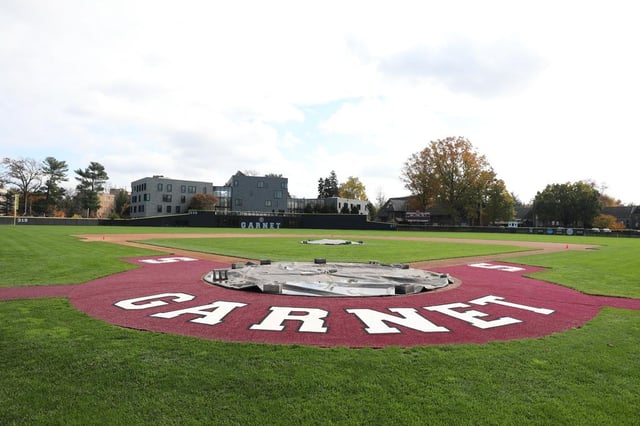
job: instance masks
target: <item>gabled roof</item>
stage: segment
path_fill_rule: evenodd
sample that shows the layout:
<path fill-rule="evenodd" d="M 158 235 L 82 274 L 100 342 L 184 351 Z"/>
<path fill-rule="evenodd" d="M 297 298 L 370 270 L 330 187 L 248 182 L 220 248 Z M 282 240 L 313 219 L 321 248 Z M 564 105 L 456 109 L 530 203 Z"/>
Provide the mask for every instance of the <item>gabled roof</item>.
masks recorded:
<path fill-rule="evenodd" d="M 630 218 L 633 214 L 640 214 L 640 211 L 638 211 L 636 206 L 617 206 L 613 207 L 603 207 L 601 211 L 602 214 L 610 215 L 615 217 L 618 219 L 626 219 Z"/>
<path fill-rule="evenodd" d="M 408 203 L 412 198 L 416 197 L 412 195 L 408 196 L 389 198 L 380 210 L 386 212 L 390 211 L 397 212 L 408 212 Z M 449 211 L 445 207 L 441 205 L 434 205 L 426 210 L 433 215 L 438 216 L 445 216 L 449 215 Z"/>
<path fill-rule="evenodd" d="M 411 196 L 405 197 L 391 198 L 384 204 L 383 208 L 387 210 L 396 211 L 407 211 L 407 203 Z"/>
<path fill-rule="evenodd" d="M 529 219 L 533 219 L 532 214 L 533 210 L 532 207 L 515 207 L 514 209 L 516 213 L 516 219 L 522 220 Z"/>

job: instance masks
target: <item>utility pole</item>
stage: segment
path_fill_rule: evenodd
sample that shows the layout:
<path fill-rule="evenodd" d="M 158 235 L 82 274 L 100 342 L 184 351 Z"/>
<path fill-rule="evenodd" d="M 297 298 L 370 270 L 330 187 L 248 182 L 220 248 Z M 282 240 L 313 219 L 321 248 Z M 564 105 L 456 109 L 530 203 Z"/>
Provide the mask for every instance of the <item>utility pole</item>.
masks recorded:
<path fill-rule="evenodd" d="M 15 227 L 16 224 L 17 216 L 18 205 L 19 203 L 19 194 L 14 194 L 14 211 L 13 215 L 14 219 L 13 223 Z"/>

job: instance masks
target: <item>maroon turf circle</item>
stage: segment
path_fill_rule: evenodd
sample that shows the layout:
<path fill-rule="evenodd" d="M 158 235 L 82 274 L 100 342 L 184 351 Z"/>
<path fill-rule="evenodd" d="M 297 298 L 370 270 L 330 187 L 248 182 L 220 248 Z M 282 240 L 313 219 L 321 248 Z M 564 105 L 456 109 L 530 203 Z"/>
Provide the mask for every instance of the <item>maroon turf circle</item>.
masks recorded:
<path fill-rule="evenodd" d="M 335 297 L 331 298 L 272 295 L 228 289 L 206 283 L 201 279 L 209 270 L 230 266 L 222 263 L 177 256 L 157 256 L 127 260 L 140 266 L 140 268 L 68 288 L 70 301 L 78 309 L 94 317 L 123 327 L 233 342 L 255 342 L 325 346 L 372 347 L 475 343 L 545 336 L 580 326 L 595 316 L 603 306 L 615 306 L 640 310 L 640 300 L 590 296 L 562 287 L 523 276 L 541 270 L 533 267 L 496 262 L 439 268 L 436 272 L 449 273 L 463 284 L 447 291 L 427 292 L 414 295 L 365 298 Z"/>

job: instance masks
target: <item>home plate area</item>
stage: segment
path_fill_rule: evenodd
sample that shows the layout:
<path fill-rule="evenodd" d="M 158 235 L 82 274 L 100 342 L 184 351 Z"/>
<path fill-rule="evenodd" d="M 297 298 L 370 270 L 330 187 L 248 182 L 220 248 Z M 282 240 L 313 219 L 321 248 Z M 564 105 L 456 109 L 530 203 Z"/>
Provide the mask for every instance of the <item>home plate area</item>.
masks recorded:
<path fill-rule="evenodd" d="M 411 294 L 371 297 L 326 297 L 273 294 L 228 288 L 205 281 L 204 277 L 212 271 L 230 268 L 229 264 L 178 256 L 157 256 L 126 260 L 140 266 L 136 269 L 92 281 L 69 289 L 69 299 L 76 308 L 96 318 L 127 328 L 177 334 L 230 342 L 256 342 L 321 346 L 372 347 L 473 343 L 540 337 L 578 327 L 598 314 L 603 305 L 640 310 L 640 300 L 586 295 L 564 287 L 525 277 L 541 268 L 499 262 L 471 264 L 438 268 L 436 273 L 448 275 L 460 284 L 442 289 Z"/>

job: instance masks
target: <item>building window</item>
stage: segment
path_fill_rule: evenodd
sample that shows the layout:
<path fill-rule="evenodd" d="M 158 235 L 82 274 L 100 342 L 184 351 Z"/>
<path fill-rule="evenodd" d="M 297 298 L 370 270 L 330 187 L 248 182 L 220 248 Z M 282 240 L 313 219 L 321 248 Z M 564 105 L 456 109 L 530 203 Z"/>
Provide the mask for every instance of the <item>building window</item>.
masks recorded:
<path fill-rule="evenodd" d="M 162 205 L 158 204 L 160 205 L 157 205 L 157 211 L 158 213 L 162 213 Z"/>
<path fill-rule="evenodd" d="M 281 191 L 274 191 L 274 199 L 282 199 L 283 197 L 283 192 Z"/>
<path fill-rule="evenodd" d="M 166 213 L 171 213 L 171 205 L 167 205 L 166 208 Z"/>
<path fill-rule="evenodd" d="M 243 203 L 242 204 L 242 199 L 235 199 L 234 201 L 234 205 L 237 207 L 241 207 Z"/>
<path fill-rule="evenodd" d="M 186 189 L 186 185 L 181 185 L 181 193 L 186 193 L 187 187 Z"/>
<path fill-rule="evenodd" d="M 239 181 L 236 179 L 234 179 L 233 184 L 234 187 L 238 187 L 239 185 Z"/>
<path fill-rule="evenodd" d="M 157 190 L 160 192 L 162 192 L 163 188 L 163 184 L 162 183 L 158 183 L 157 186 Z"/>
<path fill-rule="evenodd" d="M 272 205 L 272 200 L 265 200 L 265 207 L 271 207 Z"/>
<path fill-rule="evenodd" d="M 165 202 L 171 202 L 172 200 L 172 195 L 170 194 L 163 194 L 162 201 Z"/>
<path fill-rule="evenodd" d="M 282 181 L 281 186 L 282 189 L 286 189 L 287 187 L 287 182 L 283 182 Z"/>
<path fill-rule="evenodd" d="M 175 207 L 175 213 L 180 213 L 181 211 L 181 209 L 179 205 Z"/>
<path fill-rule="evenodd" d="M 168 192 L 172 192 L 172 184 L 167 184 L 166 187 L 166 191 Z"/>
<path fill-rule="evenodd" d="M 188 186 L 188 193 L 196 193 L 196 186 Z"/>
<path fill-rule="evenodd" d="M 260 180 L 257 183 L 257 188 L 264 188 L 265 184 L 264 186 L 264 181 Z"/>
<path fill-rule="evenodd" d="M 182 204 L 186 203 L 186 196 L 184 195 L 182 195 L 180 199 L 180 201 Z"/>
<path fill-rule="evenodd" d="M 145 193 L 144 196 L 144 201 L 150 201 L 150 197 L 151 198 L 149 193 Z"/>
<path fill-rule="evenodd" d="M 132 203 L 136 203 L 137 201 L 137 197 L 138 196 L 134 195 L 132 197 Z"/>

